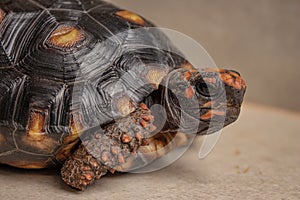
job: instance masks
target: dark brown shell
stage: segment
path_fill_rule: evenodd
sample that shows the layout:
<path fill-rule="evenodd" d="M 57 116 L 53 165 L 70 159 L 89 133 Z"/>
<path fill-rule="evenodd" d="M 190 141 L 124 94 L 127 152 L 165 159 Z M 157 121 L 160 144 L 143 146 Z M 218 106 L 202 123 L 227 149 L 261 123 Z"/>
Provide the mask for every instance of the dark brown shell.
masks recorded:
<path fill-rule="evenodd" d="M 150 22 L 131 12 L 122 10 L 103 1 L 77 0 L 1 0 L 0 5 L 0 146 L 0 163 L 26 168 L 42 168 L 56 165 L 64 161 L 78 144 L 80 134 L 92 127 L 110 122 L 113 118 L 127 114 L 130 110 L 130 103 L 134 104 L 139 102 L 156 89 L 151 82 L 151 76 L 163 76 L 167 72 L 159 66 L 166 64 L 174 68 L 180 66 L 181 60 L 174 59 L 171 54 L 157 49 L 158 45 L 164 49 L 170 49 L 169 42 L 161 32 L 134 35 L 129 30 L 153 26 Z M 121 76 L 131 69 L 140 76 L 137 80 Z M 65 36 L 57 39 L 56 31 Z M 120 85 L 112 87 L 118 81 Z M 151 63 L 151 67 L 147 67 L 147 63 Z M 70 30 L 76 31 L 71 34 Z"/>

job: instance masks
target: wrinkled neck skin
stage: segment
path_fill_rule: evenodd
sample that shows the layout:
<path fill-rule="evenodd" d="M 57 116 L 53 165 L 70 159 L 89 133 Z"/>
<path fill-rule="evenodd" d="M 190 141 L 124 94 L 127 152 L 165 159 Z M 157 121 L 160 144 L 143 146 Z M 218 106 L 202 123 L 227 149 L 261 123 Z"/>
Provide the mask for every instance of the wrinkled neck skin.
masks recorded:
<path fill-rule="evenodd" d="M 145 102 L 149 108 L 150 108 L 155 119 L 154 124 L 158 129 L 160 131 L 164 132 L 168 131 L 171 132 L 175 132 L 179 129 L 181 112 L 180 108 L 176 99 L 170 98 L 168 93 L 170 93 L 165 87 L 161 86 L 160 86 L 158 90 L 154 92 L 147 98 L 146 98 Z"/>

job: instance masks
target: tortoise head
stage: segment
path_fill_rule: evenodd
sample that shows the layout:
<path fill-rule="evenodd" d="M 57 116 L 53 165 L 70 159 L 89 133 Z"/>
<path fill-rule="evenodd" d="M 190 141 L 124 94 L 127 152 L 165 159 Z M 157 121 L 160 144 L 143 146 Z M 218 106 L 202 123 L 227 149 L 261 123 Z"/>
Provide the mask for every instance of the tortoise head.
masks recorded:
<path fill-rule="evenodd" d="M 174 99 L 172 100 L 168 100 L 169 108 L 175 117 L 174 113 L 178 113 L 180 108 L 181 119 L 174 120 L 178 123 L 180 123 L 180 127 L 189 130 L 189 127 L 194 126 L 196 120 L 197 124 L 197 134 L 209 134 L 217 131 L 237 120 L 238 118 L 246 89 L 246 85 L 240 74 L 237 71 L 229 70 L 210 68 L 212 69 L 204 69 L 200 70 L 190 69 L 180 69 L 173 73 L 168 79 L 168 88 L 171 88 L 172 92 L 168 92 L 168 99 Z"/>

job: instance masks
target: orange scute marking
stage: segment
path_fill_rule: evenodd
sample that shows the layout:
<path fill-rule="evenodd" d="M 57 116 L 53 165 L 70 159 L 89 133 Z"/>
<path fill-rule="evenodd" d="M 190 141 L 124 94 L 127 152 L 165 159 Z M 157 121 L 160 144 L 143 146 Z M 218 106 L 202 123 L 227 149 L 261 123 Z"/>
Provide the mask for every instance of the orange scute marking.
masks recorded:
<path fill-rule="evenodd" d="M 46 134 L 44 129 L 45 119 L 46 115 L 45 112 L 40 111 L 36 110 L 32 111 L 31 111 L 29 119 L 29 128 L 28 137 L 30 137 L 30 139 L 39 141 L 43 139 L 45 134 Z"/>
<path fill-rule="evenodd" d="M 0 131 L 0 144 L 4 142 L 5 142 L 5 138 L 4 137 L 1 133 Z"/>
<path fill-rule="evenodd" d="M 6 14 L 1 8 L 0 10 L 0 24 L 2 22 L 6 15 Z"/>
<path fill-rule="evenodd" d="M 58 28 L 53 31 L 48 40 L 48 43 L 54 46 L 62 48 L 69 48 L 73 47 L 77 44 L 85 39 L 84 34 L 82 31 L 77 28 L 73 26 L 59 26 Z"/>
<path fill-rule="evenodd" d="M 115 110 L 123 116 L 125 116 L 129 114 L 135 110 L 135 108 L 130 98 L 126 96 L 124 96 L 116 100 L 116 104 L 115 106 L 117 110 Z"/>
<path fill-rule="evenodd" d="M 150 69 L 146 75 L 146 79 L 149 83 L 153 85 L 156 90 L 159 86 L 159 85 L 165 76 L 166 76 L 167 72 L 163 70 L 155 69 L 151 69 L 151 71 Z"/>
<path fill-rule="evenodd" d="M 28 121 L 28 130 L 27 135 L 22 135 L 21 138 L 21 143 L 24 145 L 29 146 L 34 150 L 32 151 L 42 152 L 46 154 L 53 154 L 59 144 L 59 141 L 57 141 L 49 135 L 46 131 L 46 123 L 48 112 L 48 110 L 31 109 Z"/>
<path fill-rule="evenodd" d="M 8 164 L 10 165 L 18 168 L 27 169 L 42 169 L 47 168 L 47 163 L 41 162 L 42 163 L 34 162 L 18 161 Z"/>
<path fill-rule="evenodd" d="M 120 11 L 116 13 L 117 16 L 122 17 L 122 18 L 137 24 L 141 25 L 145 25 L 145 20 L 140 16 L 130 11 L 124 10 L 125 11 Z"/>

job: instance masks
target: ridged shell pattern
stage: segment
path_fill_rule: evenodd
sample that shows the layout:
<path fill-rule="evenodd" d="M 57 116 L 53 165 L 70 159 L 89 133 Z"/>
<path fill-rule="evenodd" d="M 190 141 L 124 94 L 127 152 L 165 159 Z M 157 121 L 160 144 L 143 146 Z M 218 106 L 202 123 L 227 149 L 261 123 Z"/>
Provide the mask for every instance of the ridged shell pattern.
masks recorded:
<path fill-rule="evenodd" d="M 64 139 L 72 133 L 71 121 L 72 115 L 80 115 L 80 125 L 85 128 L 106 124 L 122 114 L 114 111 L 116 100 L 129 97 L 133 104 L 140 102 L 156 89 L 146 78 L 149 71 L 158 69 L 165 73 L 174 68 L 179 67 L 181 60 L 176 60 L 170 52 L 172 48 L 164 35 L 159 31 L 141 31 L 139 35 L 135 30 L 142 27 L 153 27 L 151 23 L 140 18 L 138 23 L 116 14 L 122 10 L 106 2 L 94 0 L 1 0 L 0 5 L 2 18 L 0 25 L 0 162 L 27 167 L 17 162 L 20 156 L 30 161 L 29 163 L 39 163 L 47 161 L 47 165 L 56 163 L 51 157 L 57 155 L 65 144 Z M 49 38 L 59 27 L 73 27 L 84 36 L 82 40 L 67 48 L 62 48 L 49 43 Z M 35 141 L 28 141 L 28 134 L 31 128 L 41 135 L 33 134 Z"/>

